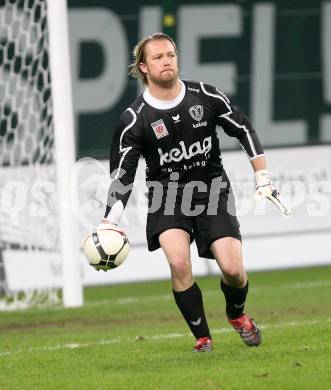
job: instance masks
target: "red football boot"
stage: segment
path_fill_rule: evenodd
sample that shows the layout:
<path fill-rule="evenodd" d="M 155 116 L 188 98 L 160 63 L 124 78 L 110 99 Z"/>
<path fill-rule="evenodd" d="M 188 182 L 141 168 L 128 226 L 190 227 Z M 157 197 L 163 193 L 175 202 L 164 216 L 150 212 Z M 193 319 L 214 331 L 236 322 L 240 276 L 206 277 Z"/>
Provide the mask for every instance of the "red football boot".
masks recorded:
<path fill-rule="evenodd" d="M 229 319 L 230 323 L 239 334 L 244 343 L 249 346 L 257 346 L 261 343 L 262 339 L 261 332 L 259 328 L 251 318 L 244 313 L 242 316 L 236 319 Z"/>
<path fill-rule="evenodd" d="M 193 349 L 193 352 L 211 352 L 213 348 L 212 343 L 213 345 L 211 337 L 202 337 L 197 339 L 196 344 Z"/>

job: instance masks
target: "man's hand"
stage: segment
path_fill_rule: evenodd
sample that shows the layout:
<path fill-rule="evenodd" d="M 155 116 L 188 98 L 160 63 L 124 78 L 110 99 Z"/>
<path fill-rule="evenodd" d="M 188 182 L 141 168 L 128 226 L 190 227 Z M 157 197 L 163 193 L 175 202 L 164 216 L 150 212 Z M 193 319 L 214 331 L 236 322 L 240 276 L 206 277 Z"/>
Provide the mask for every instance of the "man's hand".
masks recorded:
<path fill-rule="evenodd" d="M 100 224 L 98 225 L 97 229 L 104 227 L 109 229 L 110 228 L 124 233 L 124 231 L 116 225 L 112 223 L 108 220 L 104 218 Z"/>
<path fill-rule="evenodd" d="M 255 172 L 256 186 L 256 190 L 254 196 L 254 200 L 259 200 L 265 198 L 271 201 L 274 205 L 278 207 L 281 212 L 286 216 L 292 215 L 292 211 L 281 199 L 279 193 L 275 187 L 273 183 L 269 177 L 268 171 L 264 169 Z"/>

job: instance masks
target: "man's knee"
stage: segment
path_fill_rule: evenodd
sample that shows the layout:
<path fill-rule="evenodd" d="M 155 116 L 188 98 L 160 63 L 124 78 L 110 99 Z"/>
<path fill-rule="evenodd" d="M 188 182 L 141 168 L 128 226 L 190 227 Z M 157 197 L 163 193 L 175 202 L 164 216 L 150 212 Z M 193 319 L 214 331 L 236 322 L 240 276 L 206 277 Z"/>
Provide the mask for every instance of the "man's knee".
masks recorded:
<path fill-rule="evenodd" d="M 223 265 L 222 269 L 223 279 L 231 285 L 232 285 L 236 287 L 241 287 L 246 284 L 247 278 L 246 273 L 241 264 L 225 264 L 227 265 Z"/>
<path fill-rule="evenodd" d="M 169 259 L 169 263 L 171 270 L 172 274 L 178 278 L 182 279 L 191 275 L 191 267 L 190 263 L 186 258 L 179 256 L 174 256 L 170 261 Z"/>
<path fill-rule="evenodd" d="M 222 273 L 229 277 L 233 278 L 234 279 L 240 279 L 242 276 L 243 272 L 242 268 L 235 264 L 228 264 L 222 267 Z"/>

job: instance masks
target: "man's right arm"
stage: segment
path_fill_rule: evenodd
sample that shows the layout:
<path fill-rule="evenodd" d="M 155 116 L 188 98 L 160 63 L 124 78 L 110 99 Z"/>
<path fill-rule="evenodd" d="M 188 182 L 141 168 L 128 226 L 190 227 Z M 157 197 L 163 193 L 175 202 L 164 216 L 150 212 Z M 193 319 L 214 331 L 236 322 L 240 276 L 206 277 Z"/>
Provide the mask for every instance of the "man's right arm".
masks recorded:
<path fill-rule="evenodd" d="M 138 163 L 141 152 L 141 143 L 137 134 L 137 117 L 134 111 L 129 107 L 122 115 L 118 126 L 115 132 L 110 155 L 110 167 L 111 183 L 108 193 L 106 209 L 103 222 L 107 222 L 116 225 L 118 224 L 131 193 Z"/>

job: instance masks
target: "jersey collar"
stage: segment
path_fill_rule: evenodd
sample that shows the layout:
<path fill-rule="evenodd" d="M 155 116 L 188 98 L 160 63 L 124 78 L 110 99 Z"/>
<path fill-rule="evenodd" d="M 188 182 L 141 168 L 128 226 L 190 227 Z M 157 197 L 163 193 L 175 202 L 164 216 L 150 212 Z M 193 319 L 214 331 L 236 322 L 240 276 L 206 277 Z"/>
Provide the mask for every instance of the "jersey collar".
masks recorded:
<path fill-rule="evenodd" d="M 148 88 L 144 91 L 143 96 L 144 100 L 151 106 L 154 108 L 164 110 L 170 109 L 175 107 L 181 103 L 184 98 L 186 90 L 186 86 L 182 80 L 180 80 L 181 85 L 181 89 L 180 92 L 176 98 L 172 100 L 165 100 L 167 101 L 157 99 L 150 94 Z"/>

